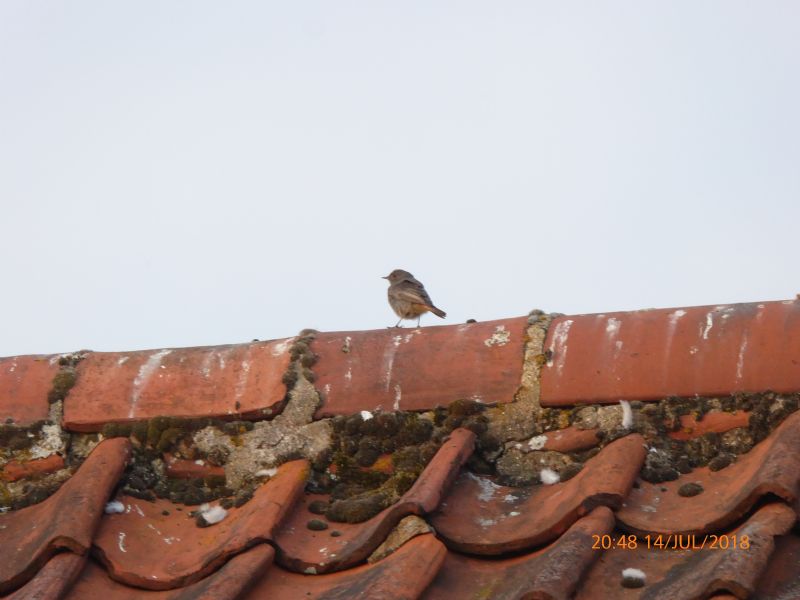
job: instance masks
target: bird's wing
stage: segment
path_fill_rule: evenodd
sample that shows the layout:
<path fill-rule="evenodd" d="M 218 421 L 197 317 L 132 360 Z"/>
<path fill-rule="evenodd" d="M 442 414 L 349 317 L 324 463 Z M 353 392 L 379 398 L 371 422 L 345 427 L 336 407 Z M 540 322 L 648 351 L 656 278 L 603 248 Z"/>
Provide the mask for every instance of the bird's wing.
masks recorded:
<path fill-rule="evenodd" d="M 406 280 L 396 284 L 395 289 L 398 299 L 406 300 L 413 303 L 422 304 L 428 306 L 432 306 L 432 301 L 421 283 L 415 280 L 413 281 Z"/>

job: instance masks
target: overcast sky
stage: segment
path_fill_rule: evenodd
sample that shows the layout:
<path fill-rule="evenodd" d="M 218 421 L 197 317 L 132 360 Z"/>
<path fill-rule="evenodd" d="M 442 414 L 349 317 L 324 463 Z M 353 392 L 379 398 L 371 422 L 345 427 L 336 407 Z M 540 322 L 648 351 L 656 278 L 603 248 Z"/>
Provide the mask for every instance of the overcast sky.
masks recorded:
<path fill-rule="evenodd" d="M 793 298 L 800 289 L 798 274 L 800 205 L 800 5 L 796 2 L 206 2 L 2 1 L 0 15 L 0 355 L 223 344 L 291 336 L 306 326 L 324 330 L 373 329 L 395 324 L 381 277 L 399 266 L 418 276 L 448 318 L 423 317 L 427 325 L 519 316 L 534 308 L 575 313 Z"/>

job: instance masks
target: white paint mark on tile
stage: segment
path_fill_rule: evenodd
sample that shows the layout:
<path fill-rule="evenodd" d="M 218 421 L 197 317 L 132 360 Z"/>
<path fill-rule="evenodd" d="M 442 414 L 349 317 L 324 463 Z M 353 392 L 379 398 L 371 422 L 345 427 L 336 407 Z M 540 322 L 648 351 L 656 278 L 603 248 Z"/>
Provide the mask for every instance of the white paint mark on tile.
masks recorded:
<path fill-rule="evenodd" d="M 348 382 L 352 380 L 352 371 L 349 367 L 344 376 L 344 377 Z"/>
<path fill-rule="evenodd" d="M 126 362 L 129 360 L 129 356 L 122 356 L 124 357 L 120 357 L 117 361 L 117 366 L 121 366 Z"/>
<path fill-rule="evenodd" d="M 141 393 L 149 380 L 158 368 L 163 358 L 172 352 L 168 349 L 164 349 L 156 352 L 149 356 L 146 362 L 141 366 L 133 383 L 130 408 L 128 418 L 134 418 Z"/>
<path fill-rule="evenodd" d="M 476 476 L 468 472 L 468 476 L 475 480 L 478 484 L 479 488 L 477 499 L 482 502 L 487 502 L 493 499 L 496 492 L 500 487 L 488 478 Z"/>
<path fill-rule="evenodd" d="M 394 387 L 395 395 L 395 402 L 394 400 L 393 408 L 395 411 L 400 410 L 400 403 L 402 395 L 402 392 L 400 384 L 396 384 Z"/>
<path fill-rule="evenodd" d="M 363 421 L 367 421 L 373 418 L 373 414 L 371 412 L 364 410 L 360 411 L 360 415 Z"/>
<path fill-rule="evenodd" d="M 484 344 L 488 347 L 497 346 L 503 346 L 510 342 L 511 338 L 511 334 L 510 331 L 506 330 L 504 325 L 499 325 L 495 327 L 495 331 L 490 338 L 484 340 Z"/>
<path fill-rule="evenodd" d="M 240 401 L 243 396 L 246 389 L 251 365 L 250 358 L 250 350 L 248 349 L 246 356 L 241 363 L 241 368 L 235 390 L 235 401 Z"/>
<path fill-rule="evenodd" d="M 383 364 L 385 391 L 389 391 L 391 386 L 392 372 L 396 352 L 402 340 L 401 336 L 394 336 L 384 351 Z"/>
<path fill-rule="evenodd" d="M 126 535 L 124 532 L 119 532 L 118 539 L 118 546 L 120 551 L 124 553 L 128 553 L 124 546 L 124 543 Z"/>
<path fill-rule="evenodd" d="M 612 317 L 607 320 L 606 329 L 606 335 L 610 338 L 616 337 L 618 335 L 621 325 L 621 321 L 618 319 Z"/>
<path fill-rule="evenodd" d="M 737 361 L 737 365 L 736 372 L 737 382 L 741 380 L 743 375 L 743 371 L 745 356 L 746 351 L 748 343 L 748 336 L 746 330 L 743 335 L 738 354 Z"/>
<path fill-rule="evenodd" d="M 546 365 L 551 368 L 554 364 L 559 375 L 562 370 L 567 356 L 567 344 L 569 331 L 574 321 L 570 319 L 567 319 L 558 323 L 554 329 L 553 338 L 550 347 L 550 359 Z"/>
<path fill-rule="evenodd" d="M 713 310 L 706 313 L 706 321 L 705 325 L 701 330 L 701 335 L 704 340 L 708 340 L 708 335 L 713 326 L 713 316 L 714 312 Z"/>
<path fill-rule="evenodd" d="M 296 338 L 292 337 L 276 343 L 272 347 L 271 353 L 273 357 L 278 357 L 284 354 L 288 351 L 295 339 Z"/>

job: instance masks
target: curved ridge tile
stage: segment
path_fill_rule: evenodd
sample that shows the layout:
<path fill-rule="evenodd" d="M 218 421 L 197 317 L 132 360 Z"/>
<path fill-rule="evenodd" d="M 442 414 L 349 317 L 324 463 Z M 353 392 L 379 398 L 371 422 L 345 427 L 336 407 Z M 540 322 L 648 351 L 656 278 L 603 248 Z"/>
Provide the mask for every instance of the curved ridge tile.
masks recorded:
<path fill-rule="evenodd" d="M 447 548 L 431 534 L 425 534 L 411 539 L 396 551 L 378 562 L 327 575 L 303 575 L 272 566 L 245 599 L 258 600 L 266 598 L 279 598 L 283 600 L 349 600 L 353 598 L 367 598 L 401 600 L 415 600 L 435 577 L 445 558 Z"/>
<path fill-rule="evenodd" d="M 542 406 L 561 406 L 579 403 L 615 403 L 620 399 L 656 400 L 669 396 L 689 397 L 726 395 L 739 391 L 757 391 L 794 392 L 800 390 L 800 300 L 795 300 L 566 316 L 555 319 L 548 330 L 545 346 L 552 357 L 542 369 L 540 402 Z"/>
<path fill-rule="evenodd" d="M 622 528 L 639 533 L 707 533 L 726 527 L 748 512 L 761 496 L 772 493 L 792 503 L 800 492 L 800 411 L 790 416 L 764 440 L 746 454 L 739 456 L 737 462 L 719 471 L 711 472 L 708 467 L 698 468 L 674 481 L 655 484 L 640 482 L 639 487 L 632 490 L 623 508 L 618 511 L 617 518 Z M 703 486 L 704 492 L 691 498 L 678 495 L 679 487 L 688 482 L 696 482 Z"/>
<path fill-rule="evenodd" d="M 471 399 L 486 403 L 511 402 L 520 384 L 522 372 L 525 335 L 528 324 L 527 316 L 479 323 L 418 328 L 391 328 L 378 330 L 325 333 L 317 335 L 310 346 L 319 359 L 312 368 L 316 377 L 316 388 L 323 391 L 323 403 L 316 414 L 316 418 L 356 413 L 362 410 L 427 410 L 461 399 Z"/>
<path fill-rule="evenodd" d="M 4 596 L 4 600 L 48 600 L 62 598 L 72 585 L 83 570 L 87 559 L 86 555 L 79 555 L 68 551 L 54 555 L 38 572 L 31 580 L 11 594 Z"/>
<path fill-rule="evenodd" d="M 435 580 L 422 596 L 425 600 L 470 599 L 515 600 L 522 598 L 539 598 L 566 599 L 571 597 L 582 575 L 599 557 L 599 553 L 592 549 L 592 535 L 605 535 L 613 530 L 614 522 L 613 512 L 606 507 L 598 507 L 586 516 L 578 520 L 557 540 L 550 545 L 533 553 L 504 560 L 487 560 L 449 552 Z"/>
<path fill-rule="evenodd" d="M 327 500 L 328 496 L 307 494 L 302 498 L 297 507 L 287 518 L 276 536 L 276 543 L 279 549 L 278 564 L 299 573 L 325 573 L 346 568 L 362 562 L 381 544 L 392 529 L 402 518 L 411 514 L 420 515 L 433 511 L 463 464 L 472 453 L 475 435 L 467 429 L 456 429 L 444 443 L 408 492 L 396 503 L 365 522 L 353 524 L 330 522 L 328 530 L 314 531 L 308 529 L 307 524 L 310 520 L 321 518 L 308 510 L 309 504 L 316 500 Z M 333 531 L 341 533 L 336 537 L 330 536 Z"/>
<path fill-rule="evenodd" d="M 184 417 L 222 417 L 232 415 L 270 414 L 284 398 L 286 391 L 282 378 L 290 362 L 290 339 L 222 346 L 90 354 L 79 364 L 77 381 L 64 403 L 64 428 L 76 431 L 100 431 L 105 423 L 147 419 L 159 416 Z"/>
<path fill-rule="evenodd" d="M 783 503 L 772 503 L 760 509 L 740 527 L 727 534 L 728 543 L 732 545 L 732 536 L 739 540 L 748 535 L 749 548 L 667 550 L 647 547 L 640 537 L 636 549 L 616 547 L 605 551 L 587 574 L 575 600 L 594 600 L 598 598 L 640 598 L 644 600 L 659 600 L 665 598 L 706 598 L 716 593 L 729 593 L 744 599 L 752 593 L 773 551 L 775 537 L 785 534 L 795 522 L 794 512 Z M 621 571 L 630 567 L 640 569 L 645 573 L 645 586 L 637 589 L 626 589 L 621 586 Z M 694 536 L 695 546 L 702 544 L 704 536 Z M 690 538 L 686 537 L 682 539 L 688 546 Z M 617 540 L 617 534 L 611 535 Z"/>
<path fill-rule="evenodd" d="M 549 542 L 563 533 L 581 516 L 600 505 L 618 508 L 628 493 L 643 463 L 645 454 L 643 438 L 636 433 L 612 442 L 586 463 L 584 467 L 576 476 L 562 483 L 520 488 L 497 485 L 489 478 L 463 471 L 437 513 L 429 520 L 451 549 L 473 554 L 492 555 L 529 548 Z"/>
<path fill-rule="evenodd" d="M 163 590 L 189 585 L 206 576 L 234 555 L 257 543 L 272 539 L 276 528 L 293 506 L 304 487 L 309 467 L 305 459 L 282 464 L 273 478 L 257 489 L 250 501 L 238 508 L 230 508 L 224 520 L 212 526 L 201 528 L 188 516 L 189 510 L 177 511 L 174 504 L 167 500 L 148 502 L 126 497 L 120 499 L 126 506 L 126 512 L 104 516 L 95 540 L 95 551 L 113 579 L 131 586 L 155 590 Z"/>
<path fill-rule="evenodd" d="M 775 543 L 775 548 L 768 565 L 760 578 L 754 594 L 752 595 L 753 600 L 768 600 L 800 598 L 800 535 L 790 534 L 778 538 Z"/>
<path fill-rule="evenodd" d="M 236 600 L 249 590 L 272 563 L 274 556 L 274 549 L 266 544 L 259 544 L 254 547 L 233 557 L 217 571 L 207 577 L 188 586 L 172 590 L 154 591 L 130 587 L 112 580 L 102 567 L 90 562 L 69 594 L 66 600 L 81 600 L 95 598 L 101 598 L 105 600 L 136 600 L 140 599 L 165 600 Z"/>
<path fill-rule="evenodd" d="M 117 483 L 128 459 L 130 451 L 130 442 L 126 439 L 119 438 L 102 441 L 91 453 L 73 476 L 62 485 L 59 490 L 41 503 L 8 513 L 0 514 L 0 546 L 3 550 L 3 558 L 0 562 L 0 594 L 21 585 L 43 566 L 57 549 L 64 548 L 78 554 L 85 554 L 90 547 L 93 534 L 100 520 L 107 498 Z"/>
<path fill-rule="evenodd" d="M 48 399 L 48 393 L 52 387 L 53 379 L 60 369 L 58 362 L 59 355 L 26 355 L 0 358 L 0 423 L 5 423 L 7 418 L 11 418 L 15 424 L 25 426 L 48 418 L 50 405 Z"/>

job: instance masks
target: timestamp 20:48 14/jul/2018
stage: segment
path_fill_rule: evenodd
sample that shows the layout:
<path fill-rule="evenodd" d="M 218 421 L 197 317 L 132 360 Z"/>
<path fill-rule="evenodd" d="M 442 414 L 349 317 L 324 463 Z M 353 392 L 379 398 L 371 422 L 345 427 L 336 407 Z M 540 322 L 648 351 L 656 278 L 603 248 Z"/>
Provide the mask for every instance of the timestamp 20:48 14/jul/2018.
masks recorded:
<path fill-rule="evenodd" d="M 608 550 L 614 548 L 629 550 L 635 550 L 641 546 L 648 549 L 671 550 L 746 550 L 750 548 L 750 541 L 748 535 L 724 534 L 649 534 L 638 536 L 634 534 L 624 535 L 599 535 L 595 534 L 591 536 L 593 541 L 592 550 Z"/>

